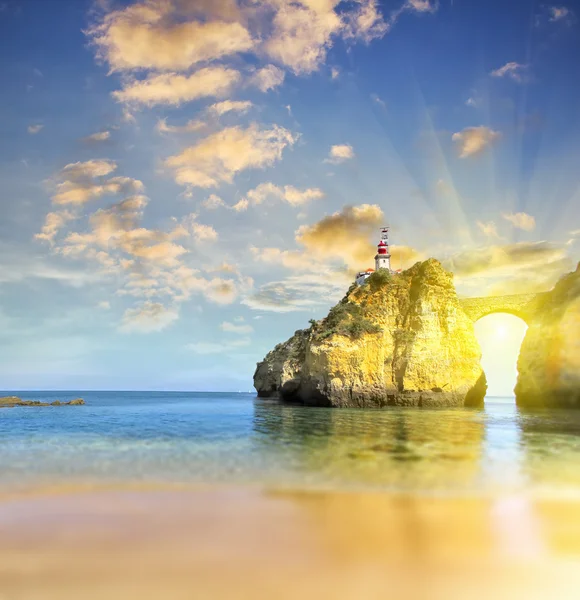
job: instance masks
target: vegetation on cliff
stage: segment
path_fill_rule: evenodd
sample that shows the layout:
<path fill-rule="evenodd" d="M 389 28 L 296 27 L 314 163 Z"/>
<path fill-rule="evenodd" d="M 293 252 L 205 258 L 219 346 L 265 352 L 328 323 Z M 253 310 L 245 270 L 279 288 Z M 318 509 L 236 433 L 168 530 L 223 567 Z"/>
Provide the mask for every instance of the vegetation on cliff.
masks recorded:
<path fill-rule="evenodd" d="M 431 259 L 397 275 L 382 269 L 371 275 L 363 286 L 352 286 L 342 300 L 320 321 L 312 321 L 309 329 L 299 331 L 285 343 L 279 345 L 258 365 L 254 378 L 254 384 L 260 396 L 279 395 L 284 399 L 319 405 L 379 407 L 389 405 L 438 406 L 481 405 L 487 385 L 480 364 L 480 350 L 470 321 L 459 306 L 451 274 L 444 270 L 438 261 Z"/>

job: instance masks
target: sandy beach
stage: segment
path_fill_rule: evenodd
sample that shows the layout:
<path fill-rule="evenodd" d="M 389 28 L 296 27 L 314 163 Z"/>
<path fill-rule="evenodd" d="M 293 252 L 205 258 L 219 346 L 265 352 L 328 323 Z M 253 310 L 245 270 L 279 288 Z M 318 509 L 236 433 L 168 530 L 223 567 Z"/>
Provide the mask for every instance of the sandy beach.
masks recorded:
<path fill-rule="evenodd" d="M 0 502 L 0 596 L 1 600 L 123 598 L 368 598 L 575 598 L 580 580 L 580 502 L 576 499 L 532 499 L 524 495 L 496 498 L 281 491 L 251 488 L 132 487 L 31 490 L 3 496 Z"/>

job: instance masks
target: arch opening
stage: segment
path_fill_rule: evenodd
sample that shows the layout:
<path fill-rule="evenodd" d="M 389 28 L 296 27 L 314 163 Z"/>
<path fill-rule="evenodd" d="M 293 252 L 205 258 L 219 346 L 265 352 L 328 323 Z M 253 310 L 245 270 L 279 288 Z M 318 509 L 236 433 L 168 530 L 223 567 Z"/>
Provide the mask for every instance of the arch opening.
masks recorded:
<path fill-rule="evenodd" d="M 515 402 L 514 388 L 517 380 L 517 363 L 523 339 L 527 329 L 527 324 L 523 319 L 506 311 L 485 315 L 474 324 L 475 333 L 482 350 L 482 356 L 481 363 L 487 379 L 488 387 L 486 399 L 491 399 Z"/>

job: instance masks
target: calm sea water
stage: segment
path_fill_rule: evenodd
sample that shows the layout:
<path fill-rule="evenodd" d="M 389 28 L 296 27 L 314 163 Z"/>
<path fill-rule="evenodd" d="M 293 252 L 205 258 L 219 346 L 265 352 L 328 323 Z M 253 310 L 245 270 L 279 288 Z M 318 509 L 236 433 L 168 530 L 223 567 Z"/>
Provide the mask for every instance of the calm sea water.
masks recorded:
<path fill-rule="evenodd" d="M 520 413 L 513 398 L 489 398 L 484 411 L 458 409 L 446 410 L 389 409 L 385 410 L 335 410 L 287 406 L 238 393 L 78 392 L 18 392 L 21 398 L 49 401 L 84 397 L 86 406 L 0 409 L 0 486 L 59 483 L 136 481 L 194 483 L 254 483 L 282 487 L 344 489 L 378 489 L 441 492 L 502 492 L 520 490 L 580 493 L 580 412 Z"/>

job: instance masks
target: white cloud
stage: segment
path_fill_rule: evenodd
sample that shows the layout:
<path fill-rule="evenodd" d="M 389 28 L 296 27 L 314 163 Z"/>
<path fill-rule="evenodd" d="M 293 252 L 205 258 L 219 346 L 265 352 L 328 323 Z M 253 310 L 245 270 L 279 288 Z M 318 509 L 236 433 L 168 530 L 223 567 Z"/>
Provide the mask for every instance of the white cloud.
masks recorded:
<path fill-rule="evenodd" d="M 477 221 L 476 223 L 481 232 L 488 237 L 493 237 L 498 238 L 499 236 L 496 224 L 492 221 L 487 222 Z"/>
<path fill-rule="evenodd" d="M 550 19 L 551 22 L 555 22 L 560 21 L 566 19 L 571 15 L 571 11 L 565 7 L 560 7 L 553 6 L 549 7 Z"/>
<path fill-rule="evenodd" d="M 97 308 L 101 309 L 102 310 L 109 310 L 111 307 L 111 305 L 109 301 L 101 301 L 97 304 Z"/>
<path fill-rule="evenodd" d="M 469 97 L 465 103 L 466 105 L 474 108 L 478 107 L 479 103 L 478 99 L 477 99 L 473 97 Z"/>
<path fill-rule="evenodd" d="M 127 82 L 121 90 L 112 93 L 113 97 L 120 102 L 138 105 L 152 106 L 161 104 L 177 106 L 201 98 L 226 96 L 241 79 L 240 73 L 236 70 L 223 67 L 207 67 L 189 75 L 183 75 L 175 73 L 166 73 L 150 76 L 143 80 L 132 80 Z"/>
<path fill-rule="evenodd" d="M 111 136 L 111 132 L 107 130 L 103 131 L 97 132 L 83 138 L 83 141 L 88 142 L 101 142 L 109 140 Z"/>
<path fill-rule="evenodd" d="M 202 243 L 205 242 L 212 242 L 217 241 L 218 237 L 217 231 L 213 227 L 209 225 L 201 224 L 195 221 L 191 225 L 192 234 L 196 240 Z"/>
<path fill-rule="evenodd" d="M 405 7 L 409 10 L 424 13 L 428 12 L 433 13 L 438 10 L 439 4 L 437 0 L 407 0 Z"/>
<path fill-rule="evenodd" d="M 167 119 L 163 118 L 158 120 L 156 127 L 157 131 L 162 134 L 165 133 L 190 133 L 199 131 L 207 126 L 204 122 L 196 120 L 189 120 L 185 125 L 179 126 L 173 126 L 167 124 Z"/>
<path fill-rule="evenodd" d="M 534 230 L 536 226 L 536 222 L 534 217 L 524 212 L 517 213 L 502 213 L 502 217 L 508 221 L 511 222 L 514 227 L 529 232 Z"/>
<path fill-rule="evenodd" d="M 238 211 L 247 209 L 250 204 L 257 205 L 262 203 L 270 197 L 279 199 L 287 202 L 293 206 L 300 206 L 312 200 L 323 198 L 325 194 L 318 188 L 311 188 L 300 190 L 292 186 L 288 185 L 281 187 L 269 182 L 266 182 L 247 192 L 245 199 L 240 200 L 233 208 Z"/>
<path fill-rule="evenodd" d="M 211 194 L 207 199 L 202 202 L 202 207 L 208 210 L 215 210 L 226 206 L 225 202 L 221 198 L 215 194 Z"/>
<path fill-rule="evenodd" d="M 211 105 L 208 109 L 208 111 L 218 116 L 221 116 L 229 112 L 235 112 L 244 113 L 253 107 L 253 103 L 249 101 L 235 101 L 227 100 Z"/>
<path fill-rule="evenodd" d="M 477 127 L 469 127 L 452 135 L 452 139 L 457 145 L 459 149 L 459 154 L 460 158 L 465 158 L 479 154 L 489 147 L 501 137 L 501 133 L 484 126 Z"/>
<path fill-rule="evenodd" d="M 256 87 L 264 93 L 279 86 L 284 82 L 285 74 L 283 70 L 273 65 L 269 65 L 256 71 L 250 80 L 250 84 Z"/>
<path fill-rule="evenodd" d="M 36 234 L 35 238 L 39 240 L 43 240 L 53 244 L 56 236 L 66 223 L 74 219 L 75 215 L 71 212 L 67 210 L 56 212 L 51 212 L 46 215 L 45 222 L 40 233 Z"/>
<path fill-rule="evenodd" d="M 343 144 L 341 145 L 333 145 L 330 150 L 329 157 L 324 161 L 333 164 L 338 164 L 354 158 L 355 154 L 352 146 L 347 144 Z"/>
<path fill-rule="evenodd" d="M 384 21 L 383 17 L 378 8 L 379 0 L 357 0 L 359 7 L 347 15 L 347 25 L 345 37 L 351 37 L 360 39 L 367 44 L 374 39 L 382 37 L 389 31 L 391 24 Z"/>
<path fill-rule="evenodd" d="M 337 79 L 340 75 L 340 71 L 338 68 L 334 67 L 332 67 L 331 70 L 331 78 L 333 79 Z"/>
<path fill-rule="evenodd" d="M 243 335 L 251 334 L 254 331 L 252 326 L 248 325 L 239 325 L 229 322 L 225 321 L 220 324 L 220 329 L 225 332 Z"/>
<path fill-rule="evenodd" d="M 174 170 L 176 182 L 181 185 L 206 188 L 216 187 L 223 183 L 231 183 L 236 174 L 250 168 L 264 168 L 281 159 L 284 148 L 293 145 L 298 137 L 282 127 L 275 126 L 271 129 L 260 129 L 255 123 L 246 129 L 232 127 L 221 130 L 201 140 L 197 144 L 184 149 L 180 154 L 167 158 L 165 165 Z"/>
<path fill-rule="evenodd" d="M 253 285 L 251 279 L 244 277 L 237 269 L 221 271 L 233 275 L 231 279 L 213 276 L 207 277 L 187 265 L 187 256 L 198 252 L 198 245 L 215 241 L 219 235 L 212 226 L 198 222 L 195 212 L 179 220 L 173 219 L 174 227 L 168 231 L 144 228 L 140 223 L 149 198 L 139 194 L 127 195 L 136 188 L 143 189 L 142 183 L 127 177 L 103 178 L 117 167 L 112 161 L 97 160 L 67 165 L 57 177 L 69 176 L 69 183 L 80 186 L 94 195 L 94 187 L 111 188 L 127 196 L 122 201 L 88 215 L 88 231 L 69 231 L 62 242 L 56 243 L 56 236 L 68 221 L 80 217 L 80 205 L 75 210 L 50 213 L 41 232 L 36 237 L 50 242 L 55 254 L 71 259 L 85 259 L 95 264 L 100 278 L 107 278 L 118 286 L 117 295 L 138 298 L 141 302 L 125 312 L 121 326 L 123 331 L 159 331 L 178 318 L 177 305 L 195 294 L 203 295 L 207 301 L 222 305 L 229 304 Z M 175 242 L 181 239 L 185 239 L 185 246 Z M 212 270 L 209 266 L 206 273 Z"/>
<path fill-rule="evenodd" d="M 254 293 L 243 299 L 241 303 L 252 309 L 280 313 L 284 313 L 300 311 L 310 311 L 318 307 L 328 307 L 343 297 L 346 289 L 351 278 L 347 275 L 329 271 L 312 274 L 294 275 L 283 280 L 269 283 L 262 286 Z"/>
<path fill-rule="evenodd" d="M 106 159 L 95 159 L 86 161 L 67 164 L 59 173 L 59 178 L 70 180 L 80 180 L 106 176 L 116 170 L 117 165 L 114 161 Z"/>
<path fill-rule="evenodd" d="M 387 103 L 376 94 L 374 93 L 370 96 L 372 101 L 383 109 L 387 108 Z"/>
<path fill-rule="evenodd" d="M 27 128 L 28 133 L 32 135 L 39 133 L 44 127 L 44 125 L 42 124 L 35 124 L 33 125 L 29 125 Z"/>
<path fill-rule="evenodd" d="M 507 77 L 519 83 L 523 83 L 527 81 L 528 65 L 520 64 L 516 62 L 509 62 L 497 69 L 490 72 L 490 76 L 498 78 L 502 78 Z"/>
<path fill-rule="evenodd" d="M 131 332 L 144 333 L 157 332 L 166 328 L 179 318 L 178 311 L 173 307 L 167 307 L 162 304 L 157 302 L 146 301 L 136 307 L 126 310 L 123 316 L 120 330 L 127 333 Z"/>

